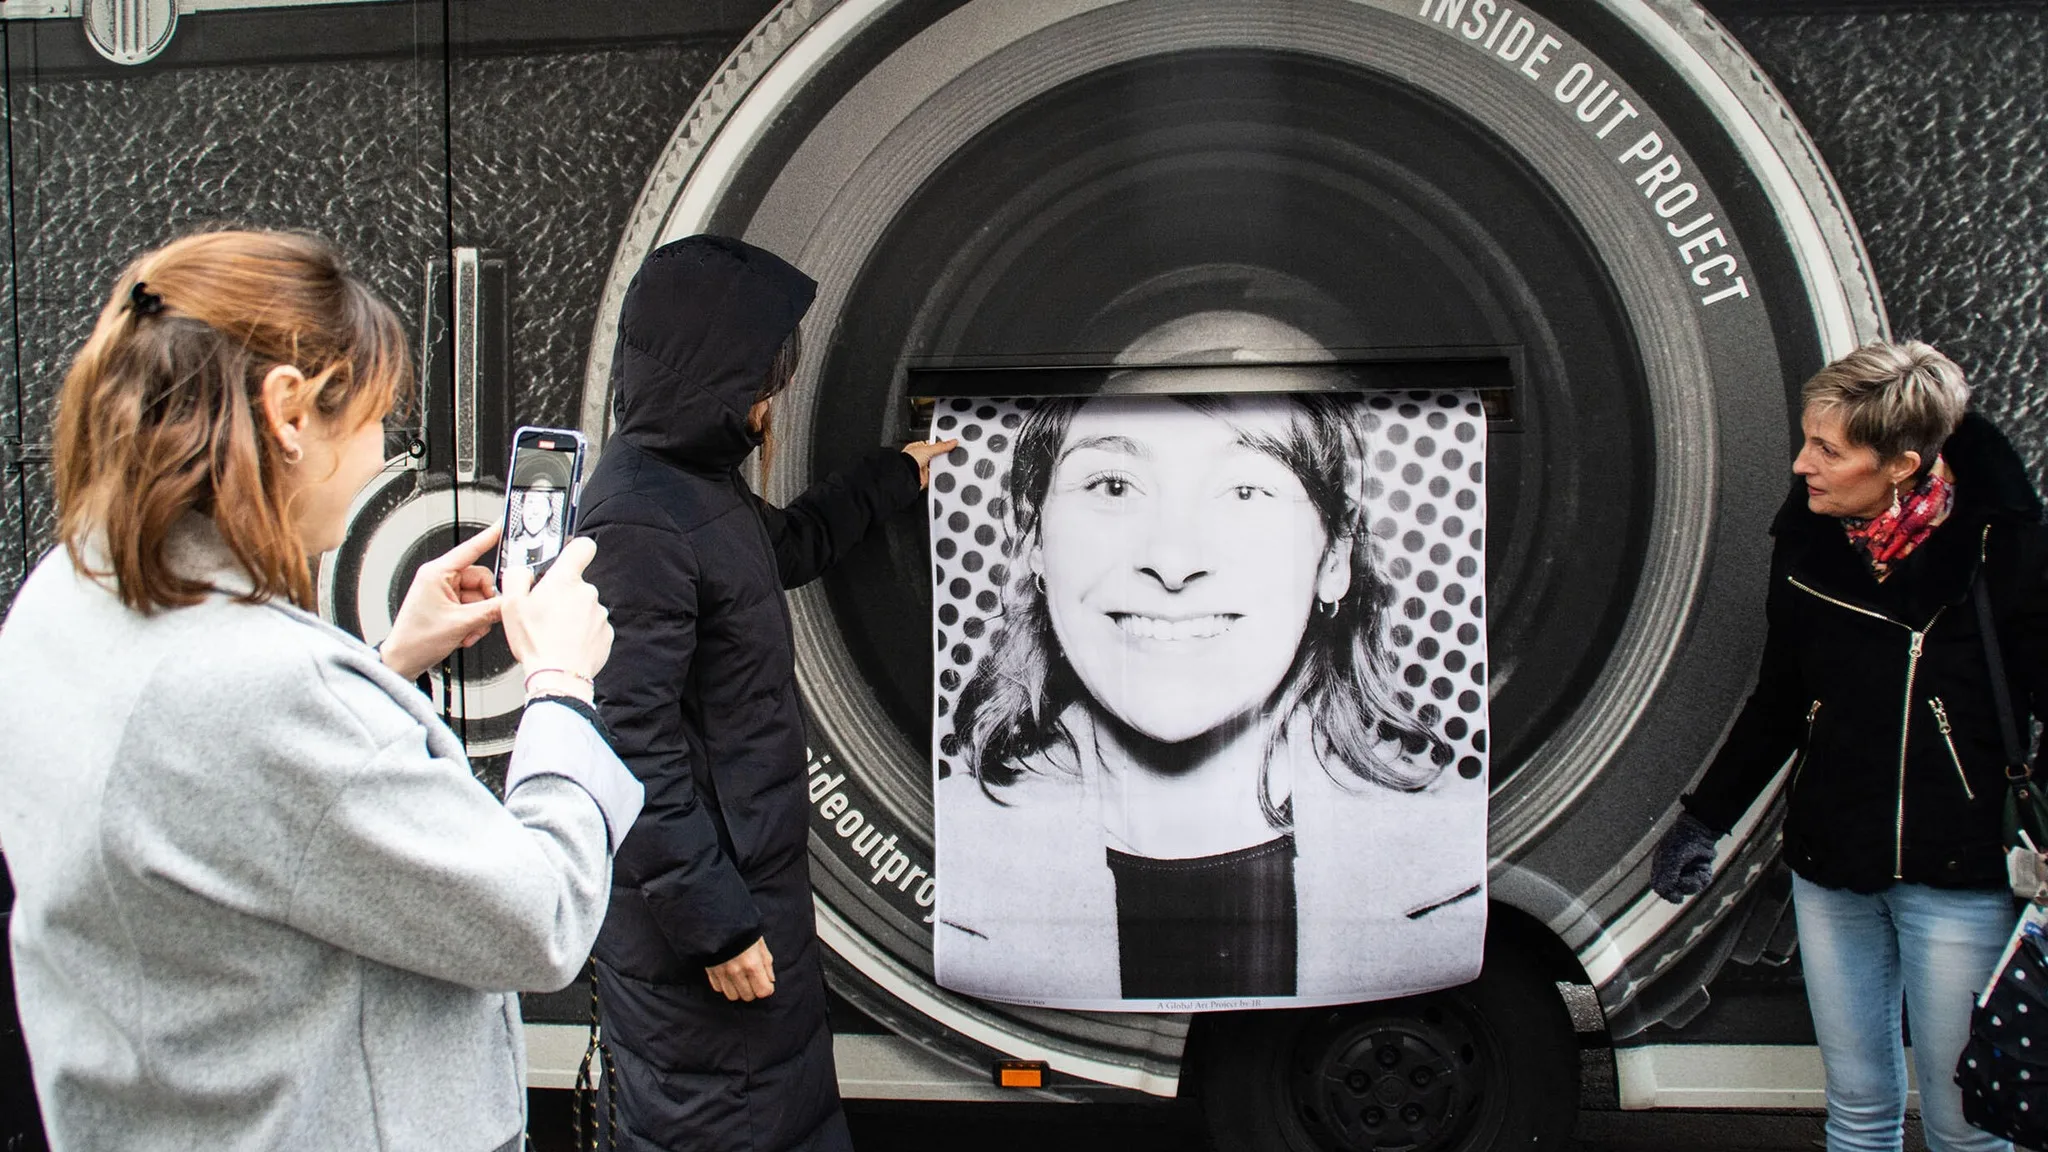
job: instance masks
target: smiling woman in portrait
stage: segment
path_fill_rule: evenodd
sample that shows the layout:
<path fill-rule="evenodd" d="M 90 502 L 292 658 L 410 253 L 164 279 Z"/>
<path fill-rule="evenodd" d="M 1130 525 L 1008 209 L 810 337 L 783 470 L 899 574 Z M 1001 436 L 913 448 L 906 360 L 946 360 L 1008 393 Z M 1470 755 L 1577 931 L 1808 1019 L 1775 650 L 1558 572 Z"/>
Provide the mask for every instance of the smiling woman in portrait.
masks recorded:
<path fill-rule="evenodd" d="M 1138 1001 L 1348 999 L 1467 962 L 1441 958 L 1395 973 L 1390 939 L 1366 934 L 1365 922 L 1398 920 L 1410 937 L 1453 936 L 1483 919 L 1483 850 L 1437 852 L 1458 816 L 1428 795 L 1453 753 L 1398 697 L 1385 637 L 1390 595 L 1366 512 L 1366 407 L 1358 396 L 1297 394 L 1046 400 L 1024 415 L 1008 470 L 1010 571 L 1001 591 L 1001 627 L 958 695 L 951 738 L 967 768 L 939 782 L 939 975 L 947 986 L 996 998 L 1080 1005 Z M 1483 846 L 1483 809 L 1466 840 Z"/>
<path fill-rule="evenodd" d="M 562 514 L 566 493 L 544 476 L 536 478 L 523 489 L 515 489 L 511 496 L 514 506 L 510 520 L 511 532 L 504 554 L 522 567 L 537 568 L 562 550 Z"/>

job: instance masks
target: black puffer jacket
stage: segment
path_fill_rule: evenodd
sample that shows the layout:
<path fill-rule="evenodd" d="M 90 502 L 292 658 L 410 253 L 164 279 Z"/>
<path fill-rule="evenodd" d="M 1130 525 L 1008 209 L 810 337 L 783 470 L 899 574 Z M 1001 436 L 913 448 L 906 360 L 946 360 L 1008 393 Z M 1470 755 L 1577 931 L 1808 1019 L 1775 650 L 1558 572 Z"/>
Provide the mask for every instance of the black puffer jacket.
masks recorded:
<path fill-rule="evenodd" d="M 1796 872 L 1819 885 L 1872 893 L 1898 880 L 1941 887 L 2005 887 L 2001 821 L 2005 760 L 1971 588 L 1980 564 L 1985 568 L 2015 710 L 2040 714 L 2048 705 L 2048 545 L 2040 502 L 2015 451 L 1993 425 L 1972 413 L 1941 450 L 1956 477 L 1951 516 L 1880 583 L 1848 543 L 1839 520 L 1808 511 L 1803 483 L 1796 484 L 1771 529 L 1776 537 L 1767 605 L 1768 635 L 1757 687 L 1686 808 L 1703 822 L 1725 833 L 1795 752 L 1785 833 L 1785 859 Z"/>
<path fill-rule="evenodd" d="M 603 1028 L 617 1066 L 621 1149 L 839 1150 L 850 1146 L 839 1108 L 808 871 L 803 729 L 794 677 L 791 625 L 782 589 L 810 582 L 883 518 L 917 500 L 917 464 L 901 452 L 882 452 L 778 510 L 752 494 L 737 468 L 758 442 L 745 420 L 777 350 L 814 297 L 813 281 L 771 254 L 730 240 L 697 236 L 661 247 L 644 264 L 625 297 L 614 377 L 617 429 L 586 488 L 580 529 L 599 545 L 588 576 L 609 609 L 616 636 L 611 659 L 597 681 L 597 700 L 620 753 L 646 786 L 646 806 L 615 861 L 613 901 L 595 950 Z M 750 1003 L 730 1003 L 710 988 L 704 969 L 736 956 L 765 935 L 778 980 L 773 996 Z"/>

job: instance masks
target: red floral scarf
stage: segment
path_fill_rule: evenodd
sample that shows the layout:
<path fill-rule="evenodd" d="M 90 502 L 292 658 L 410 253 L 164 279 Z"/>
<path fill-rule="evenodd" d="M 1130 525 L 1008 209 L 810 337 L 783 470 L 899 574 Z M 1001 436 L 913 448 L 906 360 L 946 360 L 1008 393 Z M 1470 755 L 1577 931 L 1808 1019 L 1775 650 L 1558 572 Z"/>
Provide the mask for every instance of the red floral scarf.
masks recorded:
<path fill-rule="evenodd" d="M 1946 519 L 1953 507 L 1954 485 L 1943 476 L 1947 469 L 1938 456 L 1936 463 L 1913 490 L 1888 511 L 1868 520 L 1843 518 L 1842 523 L 1850 544 L 1864 559 L 1878 580 L 1883 581 L 1892 565 L 1906 558 L 1938 526 Z"/>

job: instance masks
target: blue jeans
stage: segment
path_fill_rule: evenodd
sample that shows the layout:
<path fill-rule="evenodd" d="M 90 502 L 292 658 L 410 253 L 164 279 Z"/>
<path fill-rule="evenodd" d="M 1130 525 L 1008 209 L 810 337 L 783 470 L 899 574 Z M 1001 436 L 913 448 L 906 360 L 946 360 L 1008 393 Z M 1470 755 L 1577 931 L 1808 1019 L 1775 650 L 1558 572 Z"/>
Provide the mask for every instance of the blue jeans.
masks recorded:
<path fill-rule="evenodd" d="M 1827 1152 L 1899 1152 L 1908 1084 L 1900 1033 L 1902 996 L 1909 1014 L 1923 1125 L 1930 1152 L 2010 1152 L 2011 1145 L 1965 1123 L 1953 1071 L 1968 1036 L 1969 1013 L 2018 919 L 2012 898 L 2002 891 L 1950 890 L 1900 883 L 1873 895 L 1819 887 L 1795 875 L 1793 889 L 1799 944 L 1807 993 L 1825 1069 Z"/>

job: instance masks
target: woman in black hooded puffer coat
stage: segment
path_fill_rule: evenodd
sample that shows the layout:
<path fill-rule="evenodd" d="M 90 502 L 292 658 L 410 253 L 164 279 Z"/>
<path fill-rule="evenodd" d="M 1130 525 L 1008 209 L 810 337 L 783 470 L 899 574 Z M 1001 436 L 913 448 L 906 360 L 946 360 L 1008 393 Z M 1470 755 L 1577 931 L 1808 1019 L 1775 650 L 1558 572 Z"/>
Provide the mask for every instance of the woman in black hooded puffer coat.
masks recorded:
<path fill-rule="evenodd" d="M 603 1034 L 616 1062 L 617 1146 L 628 1151 L 746 1149 L 752 1152 L 839 1152 L 851 1147 L 838 1099 L 808 871 L 805 739 L 795 683 L 790 619 L 782 590 L 812 581 L 885 518 L 917 501 L 931 459 L 953 442 L 880 451 L 778 509 L 751 492 L 738 467 L 764 439 L 768 401 L 794 371 L 794 334 L 815 293 L 815 282 L 774 255 L 736 240 L 699 235 L 657 248 L 634 278 L 623 305 L 613 377 L 616 429 L 585 490 L 579 532 L 596 538 L 599 558 L 585 574 L 611 609 L 613 656 L 596 683 L 596 699 L 620 755 L 646 786 L 646 804 L 614 865 L 611 907 L 594 951 Z"/>

